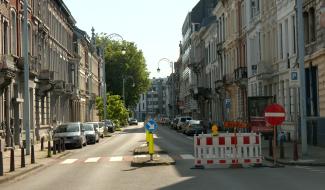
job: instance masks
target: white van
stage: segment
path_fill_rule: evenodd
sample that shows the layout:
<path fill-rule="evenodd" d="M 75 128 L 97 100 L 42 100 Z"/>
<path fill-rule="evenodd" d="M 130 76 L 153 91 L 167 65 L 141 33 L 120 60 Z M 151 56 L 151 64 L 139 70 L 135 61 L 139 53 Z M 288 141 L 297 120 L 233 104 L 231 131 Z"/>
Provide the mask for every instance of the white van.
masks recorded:
<path fill-rule="evenodd" d="M 183 125 L 187 122 L 186 121 L 192 120 L 192 117 L 188 116 L 180 116 L 182 117 L 178 117 L 178 122 L 176 128 L 177 130 L 181 130 Z"/>

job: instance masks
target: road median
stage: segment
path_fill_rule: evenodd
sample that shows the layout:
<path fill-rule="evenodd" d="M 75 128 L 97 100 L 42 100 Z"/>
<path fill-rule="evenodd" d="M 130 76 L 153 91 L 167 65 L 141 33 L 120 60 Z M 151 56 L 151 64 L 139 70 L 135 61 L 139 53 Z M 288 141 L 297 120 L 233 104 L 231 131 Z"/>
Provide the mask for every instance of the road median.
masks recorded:
<path fill-rule="evenodd" d="M 171 165 L 175 165 L 176 161 L 171 157 L 169 156 L 167 151 L 163 150 L 159 147 L 156 144 L 155 147 L 155 154 L 153 154 L 151 158 L 147 145 L 148 144 L 143 144 L 140 146 L 135 148 L 133 152 L 134 155 L 131 164 L 132 167 L 147 167 L 156 166 Z"/>

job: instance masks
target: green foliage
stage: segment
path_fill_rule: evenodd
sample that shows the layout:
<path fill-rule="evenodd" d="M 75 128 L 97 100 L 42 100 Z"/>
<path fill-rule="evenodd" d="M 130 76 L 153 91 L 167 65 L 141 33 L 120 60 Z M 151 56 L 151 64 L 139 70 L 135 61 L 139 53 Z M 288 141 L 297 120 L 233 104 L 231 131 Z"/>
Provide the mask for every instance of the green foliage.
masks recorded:
<path fill-rule="evenodd" d="M 118 127 L 127 125 L 128 114 L 128 110 L 125 107 L 119 95 L 111 95 L 107 94 L 107 118 L 105 119 L 109 119 L 113 121 L 116 125 Z M 104 115 L 104 109 L 103 100 L 101 97 L 97 97 L 96 102 L 96 107 L 99 111 L 99 115 L 102 119 Z"/>
<path fill-rule="evenodd" d="M 106 76 L 107 90 L 110 94 L 114 94 L 122 96 L 123 92 L 123 78 L 126 78 L 125 85 L 125 104 L 129 107 L 134 107 L 138 102 L 140 94 L 144 93 L 148 90 L 150 81 L 149 78 L 149 73 L 147 70 L 145 60 L 142 51 L 137 49 L 137 47 L 134 43 L 125 41 L 118 41 L 110 40 L 108 35 L 103 33 L 97 36 L 97 42 L 101 47 L 106 47 L 104 51 L 106 68 Z M 123 56 L 122 50 L 125 50 L 125 54 Z M 133 81 L 135 85 L 133 88 Z"/>

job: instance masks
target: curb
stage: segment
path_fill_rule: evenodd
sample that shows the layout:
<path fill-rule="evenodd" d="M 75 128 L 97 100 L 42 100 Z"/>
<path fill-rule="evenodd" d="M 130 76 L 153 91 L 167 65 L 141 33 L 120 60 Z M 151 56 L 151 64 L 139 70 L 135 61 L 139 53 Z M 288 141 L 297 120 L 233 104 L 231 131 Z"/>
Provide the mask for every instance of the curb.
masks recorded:
<path fill-rule="evenodd" d="M 34 173 L 38 171 L 36 170 L 44 169 L 52 165 L 53 162 L 58 161 L 56 160 L 62 158 L 71 154 L 73 152 L 67 151 L 63 153 L 55 158 L 51 157 L 52 158 L 55 160 L 50 161 L 47 163 L 37 164 L 37 162 L 34 166 L 30 166 L 31 168 L 26 169 L 19 173 L 13 173 L 9 175 L 5 176 L 0 176 L 0 184 L 14 180 L 19 180 L 23 179 L 26 175 L 27 174 Z M 48 159 L 48 157 L 44 158 L 47 159 Z"/>
<path fill-rule="evenodd" d="M 14 174 L 7 176 L 2 176 L 0 179 L 0 184 L 13 180 L 26 174 L 38 169 L 43 167 L 45 165 L 41 164 L 37 164 L 39 165 L 35 165 L 35 166 L 25 170 L 19 173 Z"/>
<path fill-rule="evenodd" d="M 294 161 L 290 162 L 286 161 L 282 161 L 278 160 L 276 162 L 280 164 L 292 166 L 325 166 L 325 163 L 319 162 L 312 162 L 306 163 Z M 264 159 L 268 161 L 272 161 L 272 162 L 274 161 L 273 158 L 268 157 L 264 157 Z"/>
<path fill-rule="evenodd" d="M 167 162 L 155 162 L 157 163 L 151 162 L 136 162 L 132 161 L 131 164 L 132 167 L 144 167 L 159 166 L 164 166 L 175 165 L 176 163 L 176 162 L 174 159 L 173 161 Z"/>

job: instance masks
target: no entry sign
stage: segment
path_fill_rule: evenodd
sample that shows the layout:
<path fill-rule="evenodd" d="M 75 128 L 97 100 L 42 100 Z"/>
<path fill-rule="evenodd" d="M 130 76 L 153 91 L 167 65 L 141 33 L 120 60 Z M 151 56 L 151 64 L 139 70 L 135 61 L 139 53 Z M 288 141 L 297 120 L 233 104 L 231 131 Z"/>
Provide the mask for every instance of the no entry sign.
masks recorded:
<path fill-rule="evenodd" d="M 265 113 L 265 118 L 266 122 L 267 122 L 273 126 L 280 125 L 285 119 L 285 110 L 281 105 L 277 104 L 272 104 L 267 107 L 266 106 Z"/>

